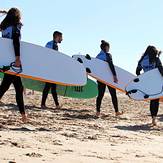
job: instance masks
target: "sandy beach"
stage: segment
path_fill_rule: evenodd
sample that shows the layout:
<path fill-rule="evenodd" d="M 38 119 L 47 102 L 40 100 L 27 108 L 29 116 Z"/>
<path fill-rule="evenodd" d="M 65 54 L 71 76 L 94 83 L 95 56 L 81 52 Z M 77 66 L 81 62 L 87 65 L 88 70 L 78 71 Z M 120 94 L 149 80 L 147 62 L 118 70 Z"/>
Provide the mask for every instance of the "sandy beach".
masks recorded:
<path fill-rule="evenodd" d="M 29 121 L 27 124 L 23 124 L 20 119 L 20 115 L 16 106 L 15 99 L 15 93 L 12 87 L 5 95 L 2 100 L 6 104 L 0 106 L 0 163 L 7 163 L 11 162 L 22 163 L 122 163 L 140 162 L 153 163 L 163 163 L 163 102 L 160 106 L 158 117 L 158 127 L 150 127 L 149 124 L 151 121 L 149 110 L 149 104 L 146 102 L 135 102 L 123 94 L 118 93 L 119 101 L 119 108 L 126 113 L 120 117 L 115 117 L 110 98 L 106 93 L 102 106 L 102 111 L 103 115 L 98 120 L 95 116 L 95 99 L 82 100 L 60 97 L 60 101 L 63 105 L 62 109 L 54 109 L 53 97 L 49 96 L 47 103 L 49 109 L 43 110 L 40 109 L 41 93 L 35 92 L 35 95 L 27 95 L 25 98 L 26 110 L 28 114 Z"/>

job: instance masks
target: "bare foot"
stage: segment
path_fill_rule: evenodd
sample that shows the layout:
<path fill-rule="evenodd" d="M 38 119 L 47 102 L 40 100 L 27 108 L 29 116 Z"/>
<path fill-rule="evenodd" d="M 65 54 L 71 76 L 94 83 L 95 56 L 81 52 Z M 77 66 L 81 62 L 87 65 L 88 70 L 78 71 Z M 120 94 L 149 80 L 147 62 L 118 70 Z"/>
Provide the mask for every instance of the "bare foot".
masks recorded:
<path fill-rule="evenodd" d="M 154 118 L 156 117 L 152 118 L 152 124 L 150 125 L 154 126 L 157 126 L 156 118 Z"/>
<path fill-rule="evenodd" d="M 6 104 L 1 101 L 0 102 L 0 105 L 4 105 Z"/>
<path fill-rule="evenodd" d="M 56 109 L 61 109 L 63 105 L 58 105 L 57 104 Z"/>
<path fill-rule="evenodd" d="M 23 123 L 27 123 L 27 118 L 26 114 L 21 114 L 22 118 L 23 119 L 21 119 Z"/>
<path fill-rule="evenodd" d="M 41 105 L 41 109 L 46 109 L 48 108 L 44 105 Z"/>
<path fill-rule="evenodd" d="M 32 95 L 34 95 L 34 91 L 32 89 Z"/>
<path fill-rule="evenodd" d="M 100 117 L 100 112 L 96 112 L 96 116 L 99 117 Z"/>
<path fill-rule="evenodd" d="M 117 116 L 123 115 L 124 112 L 122 112 L 124 111 L 120 112 L 119 111 L 114 114 Z"/>

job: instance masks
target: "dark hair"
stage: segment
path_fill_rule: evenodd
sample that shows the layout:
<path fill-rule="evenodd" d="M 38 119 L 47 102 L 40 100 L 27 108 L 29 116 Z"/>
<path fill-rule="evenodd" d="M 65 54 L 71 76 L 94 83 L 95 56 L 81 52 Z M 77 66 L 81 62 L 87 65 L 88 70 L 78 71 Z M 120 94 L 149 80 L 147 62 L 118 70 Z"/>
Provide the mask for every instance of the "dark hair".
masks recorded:
<path fill-rule="evenodd" d="M 62 36 L 62 33 L 58 31 L 55 31 L 53 34 L 53 38 L 56 38 L 58 36 Z"/>
<path fill-rule="evenodd" d="M 107 51 L 105 50 L 107 45 L 109 48 L 110 46 L 110 44 L 104 40 L 101 40 L 101 45 L 100 46 L 103 51 Z"/>
<path fill-rule="evenodd" d="M 2 30 L 3 30 L 10 26 L 16 26 L 17 24 L 21 24 L 22 25 L 21 21 L 20 23 L 21 17 L 21 15 L 19 9 L 15 8 L 11 8 L 7 13 L 7 14 L 3 21 L 1 22 L 0 27 Z"/>
<path fill-rule="evenodd" d="M 149 57 L 149 62 L 152 63 L 156 62 L 156 59 L 159 53 L 159 51 L 155 48 L 157 47 L 153 46 L 149 45 L 146 50 L 143 56 L 144 56 L 148 55 Z"/>

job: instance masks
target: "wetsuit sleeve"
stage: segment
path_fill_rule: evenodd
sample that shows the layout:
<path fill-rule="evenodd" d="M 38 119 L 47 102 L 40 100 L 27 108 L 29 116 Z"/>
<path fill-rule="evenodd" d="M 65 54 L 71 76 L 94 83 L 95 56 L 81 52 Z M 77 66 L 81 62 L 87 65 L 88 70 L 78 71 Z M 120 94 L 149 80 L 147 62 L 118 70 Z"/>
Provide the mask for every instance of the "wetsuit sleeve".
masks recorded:
<path fill-rule="evenodd" d="M 160 59 L 158 58 L 157 57 L 156 66 L 158 69 L 161 75 L 163 76 L 163 67 Z"/>
<path fill-rule="evenodd" d="M 115 69 L 112 59 L 111 54 L 107 54 L 107 61 L 111 70 L 112 73 L 115 77 L 117 75 Z"/>
<path fill-rule="evenodd" d="M 54 42 L 53 45 L 53 49 L 57 51 L 58 51 L 58 47 L 57 43 Z"/>
<path fill-rule="evenodd" d="M 142 71 L 142 67 L 139 60 L 138 65 L 136 69 L 136 74 L 137 76 L 140 75 L 141 69 Z"/>
<path fill-rule="evenodd" d="M 17 27 L 13 27 L 13 31 L 12 36 L 14 48 L 15 54 L 15 56 L 20 56 L 20 29 Z"/>
<path fill-rule="evenodd" d="M 49 44 L 48 42 L 45 46 L 46 48 L 50 48 L 49 45 Z"/>

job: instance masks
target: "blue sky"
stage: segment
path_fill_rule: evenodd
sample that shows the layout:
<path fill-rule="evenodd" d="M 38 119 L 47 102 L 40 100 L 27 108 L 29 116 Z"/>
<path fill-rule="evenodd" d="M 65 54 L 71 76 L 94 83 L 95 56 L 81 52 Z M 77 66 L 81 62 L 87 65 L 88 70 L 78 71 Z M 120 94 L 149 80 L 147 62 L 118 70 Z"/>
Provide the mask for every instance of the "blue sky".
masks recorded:
<path fill-rule="evenodd" d="M 15 0 L 0 0 L 1 4 L 0 9 L 8 9 L 12 7 L 18 7 L 21 11 L 23 20 L 22 40 L 44 46 L 48 41 L 52 39 L 52 34 L 54 30 L 58 30 L 64 33 L 64 40 L 60 46 L 60 51 L 61 51 L 70 56 L 77 53 L 86 54 L 90 54 L 91 56 L 95 56 L 99 53 L 100 49 L 99 47 L 101 39 L 104 39 L 111 43 L 111 48 L 110 52 L 112 53 L 114 64 L 134 73 L 136 68 L 137 62 L 144 51 L 149 44 L 155 45 L 155 46 L 163 50 L 163 1 L 161 0 L 66 0 Z M 1 16 L 0 20 L 2 20 Z"/>

